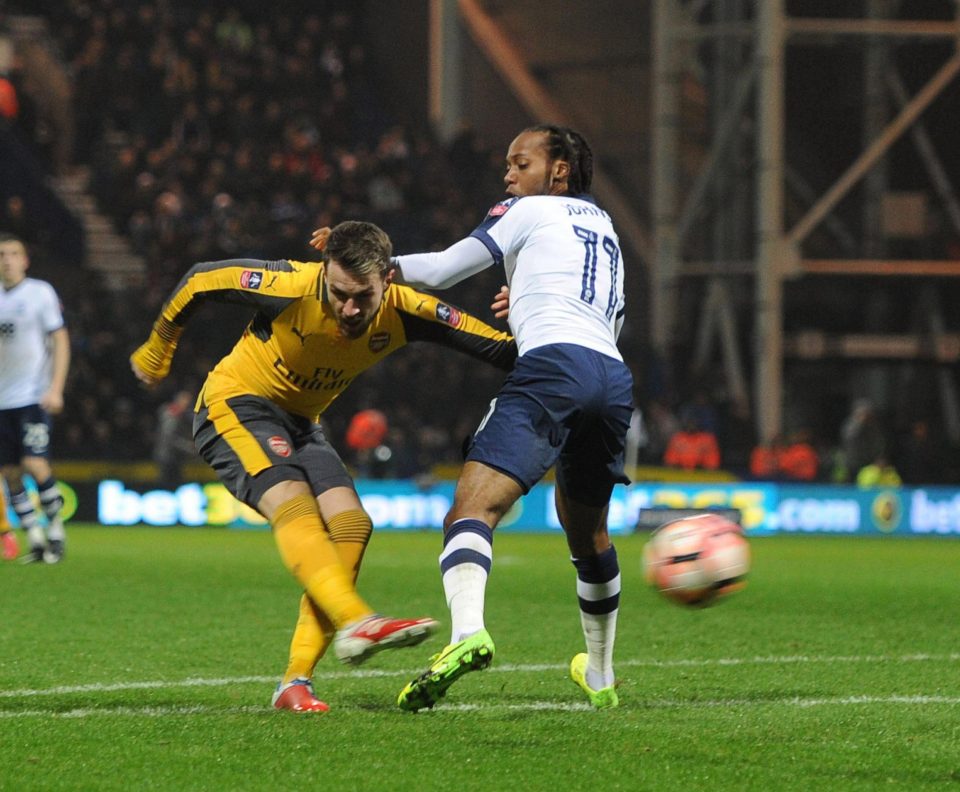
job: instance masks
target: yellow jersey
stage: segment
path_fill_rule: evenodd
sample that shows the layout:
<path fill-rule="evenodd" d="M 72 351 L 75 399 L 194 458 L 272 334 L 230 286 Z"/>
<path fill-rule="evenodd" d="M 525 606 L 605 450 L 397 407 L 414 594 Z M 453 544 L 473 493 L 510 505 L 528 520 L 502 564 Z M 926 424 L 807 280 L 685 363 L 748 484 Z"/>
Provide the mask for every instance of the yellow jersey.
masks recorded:
<path fill-rule="evenodd" d="M 340 334 L 336 318 L 327 301 L 322 263 L 239 259 L 194 265 L 180 281 L 155 323 L 149 340 L 134 353 L 131 360 L 143 371 L 159 379 L 167 375 L 178 339 L 191 315 L 202 302 L 210 300 L 251 305 L 257 312 L 233 349 L 211 371 L 198 398 L 198 406 L 244 394 L 265 398 L 291 413 L 316 420 L 360 373 L 411 341 L 429 341 L 445 345 L 509 371 L 518 355 L 515 339 L 434 296 L 395 283 L 388 284 L 378 312 L 362 337 L 348 339 Z"/>

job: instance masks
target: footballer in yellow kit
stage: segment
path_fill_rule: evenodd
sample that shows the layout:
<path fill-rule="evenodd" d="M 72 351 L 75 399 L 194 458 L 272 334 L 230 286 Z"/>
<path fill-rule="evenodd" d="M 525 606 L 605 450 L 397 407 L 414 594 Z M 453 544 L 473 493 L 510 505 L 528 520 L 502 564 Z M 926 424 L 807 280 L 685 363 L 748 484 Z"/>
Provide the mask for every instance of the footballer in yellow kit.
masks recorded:
<path fill-rule="evenodd" d="M 209 300 L 247 305 L 257 311 L 236 345 L 210 372 L 197 400 L 194 435 L 199 454 L 213 467 L 230 492 L 269 519 L 283 561 L 305 589 L 291 646 L 289 667 L 273 697 L 277 709 L 324 712 L 328 706 L 315 697 L 311 682 L 314 667 L 332 640 L 336 654 L 344 662 L 357 663 L 382 648 L 409 645 L 422 641 L 437 623 L 427 619 L 407 620 L 379 618 L 353 587 L 372 526 L 343 463 L 324 435 L 317 419 L 360 373 L 411 341 L 437 342 L 509 371 L 518 355 L 514 339 L 438 298 L 393 282 L 392 248 L 388 236 L 374 224 L 350 221 L 337 225 L 327 238 L 322 262 L 232 260 L 195 265 L 187 272 L 163 307 L 148 340 L 130 356 L 133 372 L 148 386 L 167 376 L 179 337 L 197 306 Z"/>
<path fill-rule="evenodd" d="M 154 332 L 165 340 L 163 374 L 167 373 L 177 339 L 191 313 L 203 299 L 248 304 L 258 312 L 232 351 L 218 363 L 206 380 L 197 405 L 246 394 L 267 399 L 288 412 L 316 420 L 357 375 L 411 341 L 431 341 L 441 343 L 509 370 L 517 354 L 512 338 L 431 295 L 397 284 L 390 284 L 374 319 L 357 338 L 346 336 L 327 299 L 323 264 L 286 261 L 232 260 L 194 266 L 184 278 L 165 307 Z"/>

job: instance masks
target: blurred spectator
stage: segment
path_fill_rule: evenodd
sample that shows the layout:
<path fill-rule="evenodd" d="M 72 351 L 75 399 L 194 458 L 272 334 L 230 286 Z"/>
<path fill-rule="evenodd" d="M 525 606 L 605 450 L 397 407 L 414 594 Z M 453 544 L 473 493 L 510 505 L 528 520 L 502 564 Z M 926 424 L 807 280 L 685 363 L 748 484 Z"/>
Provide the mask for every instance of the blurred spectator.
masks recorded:
<path fill-rule="evenodd" d="M 752 452 L 757 444 L 757 436 L 751 410 L 747 401 L 734 399 L 728 402 L 720 414 L 720 429 L 718 433 L 718 442 L 721 449 L 725 468 L 740 475 L 748 475 Z"/>
<path fill-rule="evenodd" d="M 861 467 L 856 478 L 857 486 L 863 488 L 886 487 L 899 487 L 902 483 L 901 477 L 896 469 L 886 457 L 881 455 L 872 462 Z"/>
<path fill-rule="evenodd" d="M 845 480 L 855 480 L 861 468 L 885 455 L 887 450 L 886 441 L 875 406 L 870 400 L 861 398 L 854 402 L 851 412 L 841 427 L 841 448 L 843 455 L 843 463 L 846 469 Z"/>
<path fill-rule="evenodd" d="M 219 44 L 242 53 L 249 51 L 253 44 L 253 32 L 251 28 L 242 18 L 238 9 L 233 8 L 227 10 L 225 17 L 216 27 L 216 38 Z"/>
<path fill-rule="evenodd" d="M 24 199 L 19 195 L 10 195 L 0 211 L 0 227 L 5 232 L 10 233 L 30 244 L 35 244 L 42 241 L 41 231 L 35 218 L 27 211 Z"/>
<path fill-rule="evenodd" d="M 19 106 L 19 102 L 16 89 L 11 81 L 7 77 L 0 75 L 0 117 L 11 122 L 17 119 L 20 110 Z"/>
<path fill-rule="evenodd" d="M 923 420 L 916 420 L 911 424 L 909 433 L 904 440 L 898 456 L 899 467 L 903 480 L 909 484 L 934 484 L 943 480 L 944 456 L 939 445 L 931 436 L 928 423 Z"/>
<path fill-rule="evenodd" d="M 680 428 L 680 422 L 665 402 L 658 399 L 652 399 L 647 402 L 643 421 L 646 432 L 646 445 L 642 447 L 643 454 L 642 458 L 651 463 L 657 464 L 661 463 L 671 438 Z"/>
<path fill-rule="evenodd" d="M 850 483 L 850 473 L 842 446 L 834 446 L 829 449 L 829 472 L 828 477 L 830 482 L 836 484 L 845 484 Z"/>
<path fill-rule="evenodd" d="M 751 452 L 749 468 L 751 477 L 758 480 L 776 480 L 780 478 L 781 468 L 781 460 L 784 450 L 784 445 L 782 435 L 777 435 L 767 442 L 757 444 Z"/>
<path fill-rule="evenodd" d="M 698 387 L 691 399 L 681 406 L 679 413 L 681 423 L 693 422 L 702 430 L 716 435 L 718 431 L 718 419 L 717 410 L 704 387 Z"/>
<path fill-rule="evenodd" d="M 346 442 L 349 448 L 355 451 L 370 451 L 379 446 L 387 434 L 389 426 L 387 418 L 382 411 L 374 409 L 366 409 L 358 412 L 352 418 L 346 434 Z"/>
<path fill-rule="evenodd" d="M 802 429 L 795 432 L 782 450 L 779 457 L 779 472 L 783 478 L 788 480 L 812 482 L 816 480 L 819 472 L 819 455 L 810 441 L 810 435 L 808 431 Z"/>
<path fill-rule="evenodd" d="M 625 465 L 628 477 L 632 477 L 632 470 L 638 466 L 641 457 L 641 453 L 645 452 L 649 444 L 649 435 L 646 428 L 642 410 L 635 407 L 631 416 L 631 421 L 626 435 L 625 448 Z"/>
<path fill-rule="evenodd" d="M 386 456 L 379 468 L 375 471 L 375 475 L 385 478 L 415 478 L 423 472 L 418 462 L 416 452 L 405 430 L 399 426 L 394 426 L 390 430 L 381 448 L 389 450 L 389 456 L 381 451 L 380 457 Z"/>
<path fill-rule="evenodd" d="M 720 465 L 720 453 L 716 436 L 713 432 L 700 428 L 692 418 L 688 417 L 684 423 L 683 427 L 671 437 L 664 455 L 664 464 L 670 467 L 682 468 L 688 470 L 698 469 L 717 470 Z"/>
<path fill-rule="evenodd" d="M 182 482 L 182 465 L 186 460 L 196 457 L 192 431 L 193 413 L 193 396 L 190 391 L 182 390 L 176 393 L 171 400 L 162 405 L 157 412 L 157 424 L 153 456 L 158 468 L 158 485 L 170 489 L 176 488 Z"/>
<path fill-rule="evenodd" d="M 392 454 L 391 449 L 383 444 L 389 429 L 388 417 L 380 410 L 369 408 L 355 413 L 351 419 L 345 435 L 345 443 L 352 453 L 352 461 L 359 477 L 381 477 L 382 471 L 390 461 Z"/>

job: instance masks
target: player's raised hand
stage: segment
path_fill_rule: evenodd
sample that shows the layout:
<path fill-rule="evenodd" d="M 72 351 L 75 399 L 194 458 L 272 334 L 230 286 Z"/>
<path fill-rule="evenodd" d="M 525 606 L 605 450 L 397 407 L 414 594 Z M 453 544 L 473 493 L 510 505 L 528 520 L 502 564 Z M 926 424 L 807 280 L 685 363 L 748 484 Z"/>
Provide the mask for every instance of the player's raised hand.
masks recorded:
<path fill-rule="evenodd" d="M 507 318 L 509 313 L 509 289 L 507 285 L 502 285 L 499 291 L 495 296 L 491 306 L 496 318 Z"/>
<path fill-rule="evenodd" d="M 131 360 L 131 368 L 136 378 L 143 384 L 149 388 L 154 387 L 160 380 L 160 378 L 154 377 L 149 374 L 139 367 L 137 363 Z"/>
<path fill-rule="evenodd" d="M 325 227 L 314 230 L 309 244 L 318 251 L 323 251 L 325 248 L 331 232 L 330 227 Z"/>
<path fill-rule="evenodd" d="M 176 344 L 166 344 L 159 339 L 157 333 L 153 330 L 149 341 L 140 346 L 130 357 L 131 369 L 138 380 L 148 388 L 152 388 L 164 379 L 169 373 Z"/>

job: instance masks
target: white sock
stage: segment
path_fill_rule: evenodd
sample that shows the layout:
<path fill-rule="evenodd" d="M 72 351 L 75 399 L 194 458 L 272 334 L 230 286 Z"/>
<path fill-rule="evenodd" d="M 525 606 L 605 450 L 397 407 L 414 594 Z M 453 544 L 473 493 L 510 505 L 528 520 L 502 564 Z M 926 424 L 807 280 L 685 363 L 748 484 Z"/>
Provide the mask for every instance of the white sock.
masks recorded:
<path fill-rule="evenodd" d="M 613 653 L 616 631 L 618 609 L 613 612 L 599 616 L 581 612 L 581 622 L 587 648 L 588 660 L 586 678 L 591 689 L 598 690 L 613 685 L 615 681 L 613 666 Z"/>
<path fill-rule="evenodd" d="M 49 519 L 50 520 L 47 527 L 47 538 L 51 541 L 65 541 L 65 533 L 64 524 L 61 516 L 59 514 Z"/>
<path fill-rule="evenodd" d="M 613 685 L 615 681 L 613 666 L 613 653 L 615 641 L 621 581 L 615 548 L 611 546 L 607 551 L 596 556 L 582 559 L 571 559 L 577 570 L 577 593 L 580 606 L 580 615 L 588 656 L 586 679 L 591 689 L 598 690 Z"/>
<path fill-rule="evenodd" d="M 444 548 L 439 559 L 444 589 L 451 616 L 451 643 L 455 643 L 472 634 L 484 629 L 484 606 L 486 581 L 492 564 L 492 530 L 480 520 L 464 519 L 454 523 L 444 537 Z"/>
<path fill-rule="evenodd" d="M 63 521 L 60 514 L 64 501 L 57 482 L 52 478 L 38 487 L 38 493 L 42 507 L 48 519 L 47 532 L 47 538 L 52 541 L 65 541 L 65 534 Z"/>
<path fill-rule="evenodd" d="M 22 527 L 27 534 L 31 548 L 44 547 L 46 543 L 46 537 L 28 493 L 22 489 L 15 493 L 11 493 L 11 502 Z"/>

